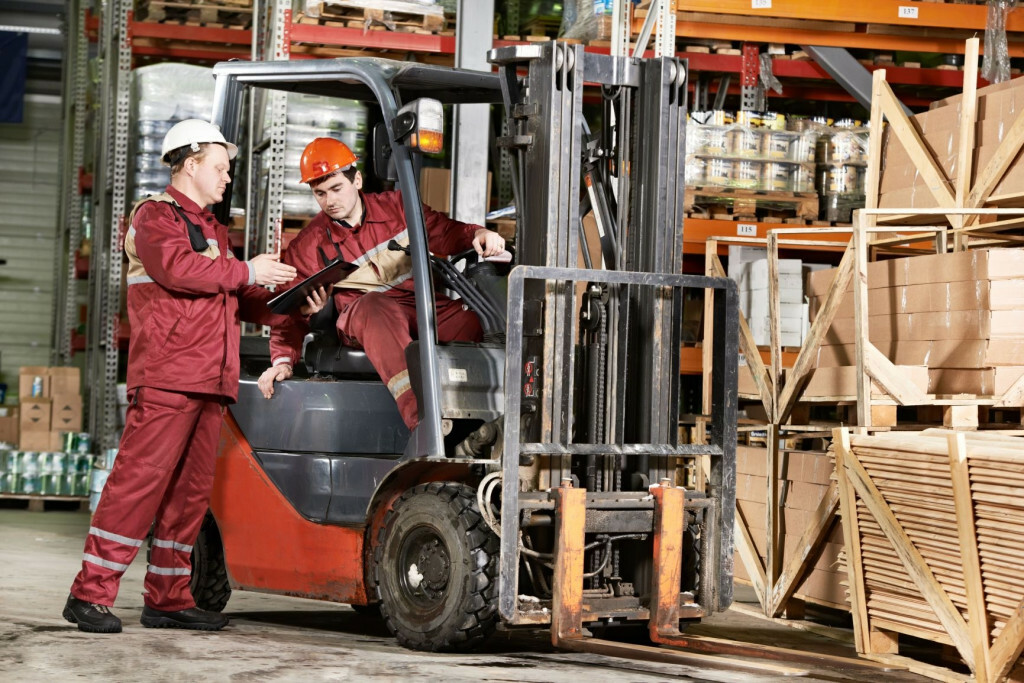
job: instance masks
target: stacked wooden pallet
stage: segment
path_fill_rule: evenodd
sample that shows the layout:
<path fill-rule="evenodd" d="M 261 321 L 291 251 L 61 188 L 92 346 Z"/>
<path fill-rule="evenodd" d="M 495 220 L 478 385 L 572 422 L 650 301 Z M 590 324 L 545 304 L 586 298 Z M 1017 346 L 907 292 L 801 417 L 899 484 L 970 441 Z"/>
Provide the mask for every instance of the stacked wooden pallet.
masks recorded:
<path fill-rule="evenodd" d="M 380 28 L 388 30 L 404 32 L 435 33 L 443 31 L 446 26 L 446 19 L 443 8 L 439 5 L 428 5 L 400 0 L 328 0 L 307 7 L 306 17 L 314 19 L 319 23 L 367 29 Z"/>
<path fill-rule="evenodd" d="M 1018 494 L 1024 482 L 1024 441 L 1013 437 L 934 430 L 917 433 L 851 435 L 845 430 L 836 430 L 836 463 L 848 562 L 850 593 L 858 651 L 872 658 L 890 661 L 898 649 L 898 633 L 953 646 L 979 681 L 1001 681 L 1014 666 L 1024 646 L 1024 501 Z"/>
<path fill-rule="evenodd" d="M 252 0 L 139 0 L 135 16 L 141 20 L 163 23 L 174 23 L 190 25 L 221 25 L 227 27 L 248 27 L 252 21 Z"/>

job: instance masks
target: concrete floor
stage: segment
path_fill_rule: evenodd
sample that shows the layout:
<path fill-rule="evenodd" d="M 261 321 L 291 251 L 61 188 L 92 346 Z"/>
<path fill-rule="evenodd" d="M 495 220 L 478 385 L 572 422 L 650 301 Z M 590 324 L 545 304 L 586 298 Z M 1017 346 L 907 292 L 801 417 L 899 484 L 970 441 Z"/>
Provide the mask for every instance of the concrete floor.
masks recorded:
<path fill-rule="evenodd" d="M 578 681 L 585 676 L 588 683 L 671 680 L 754 682 L 778 680 L 778 676 L 749 674 L 553 651 L 545 630 L 498 632 L 481 652 L 468 655 L 429 654 L 403 650 L 389 635 L 380 621 L 360 617 L 347 606 L 235 591 L 226 610 L 232 618 L 231 626 L 219 633 L 143 629 L 139 623 L 144 562 L 139 558 L 126 574 L 114 609 L 126 626 L 122 635 L 87 635 L 62 619 L 61 612 L 71 582 L 78 569 L 89 518 L 86 513 L 0 509 L 0 675 L 6 681 L 104 680 L 109 681 L 329 681 L 333 680 L 424 681 Z M 694 628 L 692 632 L 851 656 L 851 645 L 730 611 Z M 852 667 L 826 671 L 811 666 L 806 681 L 924 681 L 906 672 L 881 672 Z"/>

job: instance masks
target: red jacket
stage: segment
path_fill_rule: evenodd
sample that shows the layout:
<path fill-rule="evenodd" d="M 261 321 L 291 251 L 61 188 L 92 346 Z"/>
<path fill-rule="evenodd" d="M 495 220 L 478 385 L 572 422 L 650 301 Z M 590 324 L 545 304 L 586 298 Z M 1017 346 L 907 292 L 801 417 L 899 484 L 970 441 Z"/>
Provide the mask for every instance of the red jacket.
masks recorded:
<path fill-rule="evenodd" d="M 282 325 L 287 317 L 272 315 L 265 304 L 274 294 L 254 284 L 255 274 L 250 264 L 235 259 L 230 249 L 227 229 L 211 213 L 169 185 L 165 193 L 141 201 L 133 210 L 124 248 L 128 257 L 127 300 L 131 331 L 127 377 L 128 389 L 146 386 L 182 392 L 209 394 L 238 400 L 240 319 L 268 325 Z M 177 214 L 174 204 L 181 207 L 192 223 L 200 227 L 209 247 L 198 253 L 191 246 L 185 221 Z"/>
<path fill-rule="evenodd" d="M 336 222 L 322 211 L 303 229 L 282 254 L 282 262 L 295 266 L 298 278 L 280 291 L 286 290 L 325 266 L 320 249 L 328 259 L 335 259 L 340 249 L 342 259 L 363 267 L 345 279 L 348 285 L 336 286 L 334 290 L 335 302 L 339 313 L 369 290 L 406 296 L 414 290 L 409 259 L 396 252 L 388 252 L 387 243 L 393 239 L 408 245 L 406 220 L 400 191 L 372 194 L 360 194 L 365 212 L 360 225 L 353 227 Z M 462 223 L 422 205 L 429 248 L 434 254 L 449 255 L 470 248 L 475 234 L 481 226 Z M 271 332 L 270 345 L 273 364 L 288 363 L 294 365 L 300 360 L 302 340 L 309 327 L 299 316 L 287 318 L 284 325 L 274 327 Z"/>

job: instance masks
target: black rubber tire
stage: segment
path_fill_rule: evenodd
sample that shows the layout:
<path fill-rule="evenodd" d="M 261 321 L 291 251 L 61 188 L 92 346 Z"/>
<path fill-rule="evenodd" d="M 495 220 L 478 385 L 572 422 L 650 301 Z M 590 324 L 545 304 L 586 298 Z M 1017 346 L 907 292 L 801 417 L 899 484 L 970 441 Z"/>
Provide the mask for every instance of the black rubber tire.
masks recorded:
<path fill-rule="evenodd" d="M 435 482 L 413 487 L 400 497 L 385 517 L 375 555 L 375 582 L 382 616 L 388 628 L 403 646 L 415 650 L 440 652 L 469 651 L 479 646 L 493 633 L 497 625 L 498 569 L 499 539 L 484 522 L 478 510 L 475 489 L 460 483 Z"/>
<path fill-rule="evenodd" d="M 198 607 L 206 611 L 219 612 L 225 608 L 232 593 L 227 572 L 222 541 L 215 520 L 209 513 L 205 518 L 191 555 L 192 572 L 190 583 L 190 589 Z"/>

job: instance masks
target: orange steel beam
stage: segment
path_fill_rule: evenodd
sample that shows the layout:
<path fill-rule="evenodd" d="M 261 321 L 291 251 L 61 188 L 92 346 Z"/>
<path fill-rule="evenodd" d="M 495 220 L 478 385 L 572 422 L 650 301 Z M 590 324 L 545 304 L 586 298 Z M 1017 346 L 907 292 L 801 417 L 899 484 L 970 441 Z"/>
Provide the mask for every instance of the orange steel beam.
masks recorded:
<path fill-rule="evenodd" d="M 685 15 L 680 15 L 676 31 L 677 37 L 754 42 L 770 42 L 802 45 L 807 44 L 824 46 L 895 51 L 893 50 L 961 54 L 964 48 L 964 40 L 952 39 L 856 32 L 821 31 L 802 29 L 778 28 L 753 25 L 747 23 L 723 24 L 686 21 Z M 1017 57 L 1024 56 L 1024 45 L 1019 41 L 1010 41 L 1008 46 L 1010 56 Z M 958 5 L 948 5 L 950 7 L 969 7 Z M 947 5 L 932 5 L 938 7 Z"/>
<path fill-rule="evenodd" d="M 683 346 L 680 350 L 680 374 L 685 375 L 703 375 L 701 347 Z M 798 353 L 788 351 L 783 351 L 782 358 L 782 364 L 784 368 L 790 368 L 795 364 Z M 762 360 L 766 364 L 770 363 L 770 351 L 767 349 L 759 349 Z"/>
<path fill-rule="evenodd" d="M 987 9 L 984 5 L 973 5 L 921 2 L 910 0 L 872 0 L 868 2 L 850 2 L 846 0 L 773 0 L 768 7 L 753 9 L 751 0 L 677 0 L 677 12 L 704 12 L 742 16 L 748 21 L 741 23 L 743 28 L 748 29 L 749 19 L 766 18 L 795 19 L 900 25 L 905 26 L 976 30 L 986 29 Z M 1011 11 L 1007 17 L 1007 31 L 1024 31 L 1024 12 Z"/>

